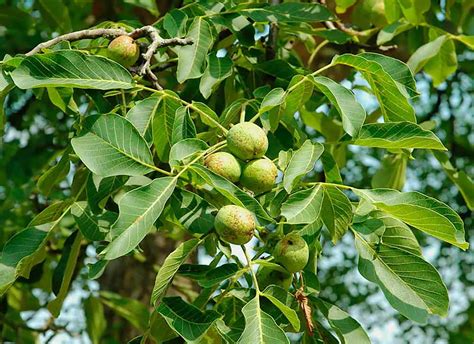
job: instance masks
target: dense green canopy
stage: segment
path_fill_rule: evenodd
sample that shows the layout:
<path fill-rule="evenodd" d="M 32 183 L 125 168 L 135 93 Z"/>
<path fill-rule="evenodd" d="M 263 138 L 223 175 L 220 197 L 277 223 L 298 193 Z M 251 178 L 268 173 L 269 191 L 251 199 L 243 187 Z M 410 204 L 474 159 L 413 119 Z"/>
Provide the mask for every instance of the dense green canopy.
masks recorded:
<path fill-rule="evenodd" d="M 431 1 L 427 0 L 239 1 L 98 1 L 0 0 L 0 127 L 3 136 L 0 155 L 0 341 L 24 343 L 44 342 L 147 343 L 395 343 L 466 343 L 474 341 L 473 255 L 474 163 L 474 53 L 474 5 L 468 0 Z M 228 131 L 239 122 L 253 122 L 264 130 L 254 128 L 227 140 Z M 238 211 L 214 228 L 217 211 L 232 203 Z M 223 167 L 209 164 L 209 155 L 228 151 Z M 124 43 L 125 51 L 107 49 L 110 42 L 119 36 Z M 246 242 L 232 230 L 237 227 L 253 240 L 243 246 L 228 244 Z M 304 254 L 281 255 L 296 241 Z M 232 177 L 225 173 L 226 161 L 233 161 Z M 119 53 L 131 53 L 128 59 L 116 58 Z M 303 271 L 286 270 L 304 264 Z M 135 64 L 137 48 L 142 52 Z"/>

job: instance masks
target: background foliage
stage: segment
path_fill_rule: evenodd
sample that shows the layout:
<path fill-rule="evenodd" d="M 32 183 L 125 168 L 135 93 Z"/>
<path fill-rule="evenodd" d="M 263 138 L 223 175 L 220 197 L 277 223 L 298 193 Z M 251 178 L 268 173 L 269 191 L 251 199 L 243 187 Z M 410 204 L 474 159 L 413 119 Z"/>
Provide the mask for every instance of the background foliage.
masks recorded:
<path fill-rule="evenodd" d="M 2 254 L 0 322 L 3 339 L 29 343 L 35 339 L 88 338 L 93 342 L 122 342 L 147 332 L 151 340 L 168 333 L 164 321 L 148 308 L 149 302 L 162 299 L 169 271 L 159 270 L 168 254 L 177 261 L 187 258 L 168 293 L 182 297 L 163 299 L 157 310 L 164 319 L 176 319 L 173 310 L 189 309 L 182 298 L 202 308 L 210 294 L 196 298 L 202 288 L 209 293 L 243 267 L 231 261 L 213 270 L 215 282 L 206 277 L 207 268 L 193 268 L 186 263 L 207 262 L 206 257 L 217 255 L 224 262 L 228 248 L 213 241 L 190 238 L 205 233 L 214 216 L 208 211 L 199 213 L 199 199 L 186 189 L 170 195 L 176 181 L 164 176 L 150 184 L 140 175 L 161 176 L 152 166 L 180 169 L 178 156 L 198 144 L 194 135 L 212 145 L 225 127 L 237 122 L 244 108 L 247 120 L 258 114 L 269 133 L 270 147 L 268 154 L 284 170 L 288 157 L 278 152 L 301 148 L 303 157 L 313 156 L 316 166 L 308 165 L 305 182 L 333 181 L 360 189 L 388 187 L 405 191 L 420 191 L 449 205 L 460 215 L 466 230 L 466 241 L 472 243 L 474 188 L 470 176 L 474 175 L 473 96 L 472 76 L 474 36 L 473 6 L 470 1 L 327 1 L 328 11 L 318 5 L 286 3 L 262 9 L 255 3 L 214 2 L 144 1 L 0 1 L 0 52 L 4 59 L 0 81 L 1 116 L 5 123 L 1 153 L 0 198 L 0 240 L 2 248 L 15 233 L 20 246 Z M 415 324 L 392 309 L 377 286 L 360 277 L 353 234 L 346 234 L 336 245 L 338 224 L 324 221 L 332 236 L 324 231 L 317 273 L 319 283 L 308 282 L 321 293 L 310 300 L 320 311 L 315 318 L 344 341 L 351 342 L 341 331 L 345 324 L 337 324 L 327 311 L 330 301 L 359 321 L 374 342 L 387 342 L 387 335 L 409 342 L 472 342 L 474 325 L 473 255 L 468 252 L 414 230 L 425 257 L 439 271 L 451 297 L 448 317 L 428 316 L 426 324 Z M 132 75 L 109 60 L 92 60 L 93 54 L 103 55 L 109 40 L 103 38 L 60 44 L 49 51 L 21 61 L 36 44 L 61 34 L 94 26 L 134 28 L 153 23 L 164 37 L 191 36 L 196 45 L 159 49 L 152 66 L 166 91 L 155 96 L 132 85 Z M 297 326 L 298 317 L 285 307 L 284 317 L 271 305 L 271 295 L 281 300 L 280 289 L 268 289 L 266 298 L 253 298 L 246 289 L 234 289 L 220 306 L 202 316 L 182 318 L 175 329 L 187 340 L 193 340 L 213 323 L 207 339 L 214 342 L 226 329 L 216 312 L 243 307 L 243 315 L 251 319 L 259 306 L 280 322 Z M 112 126 L 133 132 L 128 150 L 136 159 L 124 166 L 99 159 L 107 148 L 98 138 Z M 136 241 L 120 240 L 134 216 L 116 215 L 138 199 L 145 208 L 141 192 L 151 196 L 151 216 L 162 213 L 157 228 L 131 253 L 150 230 L 150 225 L 133 229 Z M 388 121 L 414 121 L 433 131 L 440 140 L 421 131 L 415 139 L 402 137 L 418 130 L 395 129 L 393 139 L 373 141 L 373 127 L 361 127 L 366 112 L 365 124 L 375 123 L 382 116 Z M 197 165 L 191 169 L 194 176 L 235 197 L 263 218 L 252 198 L 210 175 Z M 297 166 L 292 174 L 286 169 L 282 184 L 287 192 L 295 189 L 303 167 Z M 203 232 L 190 232 L 184 215 L 195 205 Z M 289 223 L 308 223 L 304 213 L 297 216 L 289 208 L 281 208 Z M 98 256 L 110 237 L 118 239 L 106 247 L 105 256 L 112 260 L 105 269 Z M 416 75 L 416 88 L 407 67 L 372 53 L 394 57 L 405 62 Z M 304 76 L 326 67 L 332 60 L 340 64 L 320 72 L 313 82 Z M 5 267 L 15 267 L 15 284 L 5 292 L 13 272 Z M 152 126 L 147 130 L 146 114 L 156 114 Z M 452 236 L 445 241 L 465 247 L 461 239 Z M 317 144 L 304 143 L 307 138 L 324 143 L 324 154 Z M 319 332 L 322 342 L 331 342 L 332 335 Z M 446 305 L 438 304 L 430 308 L 444 314 Z M 214 193 L 205 198 L 212 204 L 220 204 Z M 332 158 L 338 163 L 341 179 L 331 166 Z M 45 62 L 49 75 L 34 69 Z M 187 321 L 194 321 L 195 331 L 186 331 Z M 147 153 L 147 142 L 154 144 L 153 156 Z M 92 171 L 109 177 L 90 176 L 84 164 Z M 151 87 L 150 83 L 135 76 L 133 80 Z M 232 314 L 227 313 L 223 320 L 232 324 Z M 359 104 L 340 84 L 352 90 Z M 316 228 L 306 228 L 310 235 L 317 235 Z M 107 139 L 120 145 L 120 136 Z M 54 229 L 46 239 L 45 227 Z M 434 149 L 446 146 L 449 154 Z M 356 136 L 355 145 L 344 143 Z M 170 197 L 168 204 L 155 200 Z M 266 206 L 271 197 L 259 199 Z M 83 322 L 76 321 L 83 310 Z M 91 63 L 104 63 L 91 69 Z"/>

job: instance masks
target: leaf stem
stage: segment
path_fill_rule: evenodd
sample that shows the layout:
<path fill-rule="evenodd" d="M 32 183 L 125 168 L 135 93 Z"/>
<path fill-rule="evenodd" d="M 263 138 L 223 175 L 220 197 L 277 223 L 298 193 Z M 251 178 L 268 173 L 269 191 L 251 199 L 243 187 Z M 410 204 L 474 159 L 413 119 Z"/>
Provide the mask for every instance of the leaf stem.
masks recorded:
<path fill-rule="evenodd" d="M 318 45 L 316 47 L 310 56 L 308 60 L 307 65 L 309 67 L 311 66 L 315 58 L 318 53 L 323 47 L 329 43 L 329 41 L 328 40 L 324 40 Z"/>
<path fill-rule="evenodd" d="M 150 165 L 146 164 L 144 165 L 158 172 L 169 176 L 173 176 L 174 175 L 170 172 L 162 169 L 153 165 Z"/>
<path fill-rule="evenodd" d="M 242 104 L 242 107 L 240 115 L 240 123 L 241 123 L 245 122 L 246 110 L 246 104 Z"/>
<path fill-rule="evenodd" d="M 257 279 L 255 274 L 253 270 L 252 269 L 252 262 L 250 258 L 244 245 L 241 245 L 241 247 L 244 253 L 245 257 L 247 261 L 248 267 L 253 280 L 254 285 L 258 296 L 259 294 L 260 296 L 260 291 Z"/>
<path fill-rule="evenodd" d="M 314 185 L 331 186 L 337 187 L 339 188 L 351 190 L 354 189 L 353 187 L 342 184 L 331 183 L 323 182 L 307 182 L 309 183 L 304 183 L 304 185 L 309 185 L 313 186 Z"/>
<path fill-rule="evenodd" d="M 123 117 L 126 117 L 127 112 L 126 107 L 127 105 L 126 100 L 125 93 L 123 89 L 121 89 L 121 95 L 122 105 L 121 105 Z"/>

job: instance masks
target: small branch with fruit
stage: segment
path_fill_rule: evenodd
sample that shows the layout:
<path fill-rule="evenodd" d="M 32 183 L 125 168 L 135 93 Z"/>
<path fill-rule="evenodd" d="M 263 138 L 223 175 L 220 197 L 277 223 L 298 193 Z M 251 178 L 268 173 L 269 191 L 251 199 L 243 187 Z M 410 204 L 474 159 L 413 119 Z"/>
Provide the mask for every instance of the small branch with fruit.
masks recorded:
<path fill-rule="evenodd" d="M 40 52 L 64 41 L 75 41 L 83 39 L 92 39 L 101 37 L 113 39 L 108 46 L 108 57 L 141 76 L 147 76 L 152 82 L 155 88 L 161 90 L 162 88 L 159 84 L 156 76 L 150 68 L 152 58 L 158 48 L 169 46 L 183 46 L 193 44 L 192 39 L 175 37 L 167 39 L 162 38 L 159 34 L 159 32 L 155 27 L 147 25 L 129 32 L 122 29 L 105 28 L 97 29 L 89 29 L 73 32 L 59 36 L 39 44 L 25 55 L 30 56 Z M 139 67 L 132 67 L 138 60 L 140 56 L 140 46 L 134 41 L 143 37 L 149 37 L 151 42 L 147 47 L 146 52 L 141 54 L 143 61 Z"/>

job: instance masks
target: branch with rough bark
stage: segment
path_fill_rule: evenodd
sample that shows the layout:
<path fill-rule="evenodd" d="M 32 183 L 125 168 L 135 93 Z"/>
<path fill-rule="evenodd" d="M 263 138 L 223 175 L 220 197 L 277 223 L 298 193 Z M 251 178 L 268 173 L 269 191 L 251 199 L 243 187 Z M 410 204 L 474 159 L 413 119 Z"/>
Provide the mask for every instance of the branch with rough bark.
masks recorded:
<path fill-rule="evenodd" d="M 64 41 L 75 41 L 83 39 L 90 39 L 102 37 L 107 38 L 115 38 L 121 36 L 126 35 L 134 39 L 145 37 L 149 37 L 151 42 L 147 47 L 146 52 L 141 55 L 143 60 L 141 66 L 132 68 L 130 70 L 142 76 L 147 75 L 156 88 L 162 89 L 158 82 L 158 79 L 152 71 L 150 67 L 153 56 L 158 48 L 169 46 L 183 46 L 193 44 L 192 38 L 182 38 L 176 37 L 168 39 L 161 38 L 157 29 L 152 26 L 144 26 L 129 32 L 122 29 L 107 29 L 103 28 L 99 29 L 89 29 L 73 32 L 59 36 L 39 44 L 25 55 L 29 56 L 33 55 Z"/>

